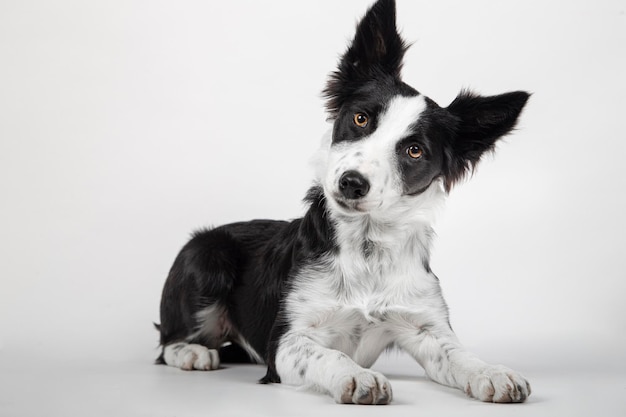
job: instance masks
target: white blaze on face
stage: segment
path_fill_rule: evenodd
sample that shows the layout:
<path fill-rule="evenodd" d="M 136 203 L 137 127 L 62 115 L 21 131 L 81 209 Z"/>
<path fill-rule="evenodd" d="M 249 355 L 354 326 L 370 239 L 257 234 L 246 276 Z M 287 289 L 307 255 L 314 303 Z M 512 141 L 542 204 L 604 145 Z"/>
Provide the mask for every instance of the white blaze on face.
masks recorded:
<path fill-rule="evenodd" d="M 370 189 L 367 195 L 358 201 L 358 205 L 361 210 L 370 210 L 383 207 L 394 202 L 402 195 L 403 189 L 400 169 L 397 163 L 396 150 L 396 144 L 410 134 L 410 130 L 415 124 L 426 107 L 424 97 L 420 95 L 411 97 L 397 96 L 390 101 L 384 111 L 379 115 L 376 130 L 369 135 L 354 141 L 347 141 L 334 144 L 330 147 L 325 172 L 321 178 L 322 185 L 328 195 L 340 198 L 339 183 L 340 178 L 346 171 L 357 171 L 369 181 Z"/>

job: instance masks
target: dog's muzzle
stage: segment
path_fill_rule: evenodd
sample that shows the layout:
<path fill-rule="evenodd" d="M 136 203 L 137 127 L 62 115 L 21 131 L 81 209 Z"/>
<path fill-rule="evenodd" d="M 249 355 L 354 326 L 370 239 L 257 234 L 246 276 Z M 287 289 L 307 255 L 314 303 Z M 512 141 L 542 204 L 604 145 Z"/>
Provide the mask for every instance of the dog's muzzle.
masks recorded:
<path fill-rule="evenodd" d="M 370 183 L 363 175 L 356 171 L 352 170 L 344 172 L 339 180 L 339 191 L 344 198 L 348 200 L 355 200 L 360 199 L 367 195 L 370 189 Z"/>

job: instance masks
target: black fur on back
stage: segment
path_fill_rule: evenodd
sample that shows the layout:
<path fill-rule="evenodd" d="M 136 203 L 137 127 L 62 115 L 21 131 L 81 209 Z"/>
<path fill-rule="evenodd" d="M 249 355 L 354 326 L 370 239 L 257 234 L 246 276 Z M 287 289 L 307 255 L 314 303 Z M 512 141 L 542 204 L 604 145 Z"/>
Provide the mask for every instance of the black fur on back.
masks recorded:
<path fill-rule="evenodd" d="M 286 321 L 281 319 L 280 302 L 292 278 L 307 261 L 315 261 L 325 254 L 336 251 L 333 226 L 327 218 L 325 198 L 321 186 L 313 186 L 304 200 L 310 205 L 304 217 L 291 221 L 257 220 L 235 223 L 196 232 L 179 253 L 166 280 L 161 302 L 161 324 L 156 326 L 160 333 L 160 342 L 162 346 L 182 341 L 210 345 L 210 341 L 188 339 L 198 328 L 197 313 L 212 305 L 224 306 L 233 331 L 231 335 L 240 334 L 268 364 L 268 374 L 262 382 L 280 382 L 274 368 L 274 359 L 278 340 L 288 329 Z M 220 352 L 223 362 L 241 362 L 241 349 L 223 347 Z M 163 363 L 162 354 L 156 363 Z M 228 339 L 224 340 L 236 344 L 236 340 Z M 217 349 L 221 346 L 211 346 Z"/>

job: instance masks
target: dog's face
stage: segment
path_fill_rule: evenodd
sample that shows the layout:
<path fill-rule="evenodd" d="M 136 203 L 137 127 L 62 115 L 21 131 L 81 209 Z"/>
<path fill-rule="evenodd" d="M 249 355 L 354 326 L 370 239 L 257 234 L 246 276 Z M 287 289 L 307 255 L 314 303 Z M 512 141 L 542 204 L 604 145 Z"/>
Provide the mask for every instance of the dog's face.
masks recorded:
<path fill-rule="evenodd" d="M 324 92 L 328 100 L 327 107 L 334 124 L 332 134 L 320 180 L 331 203 L 338 211 L 348 214 L 386 212 L 400 203 L 404 206 L 413 197 L 417 198 L 431 187 L 445 187 L 446 192 L 475 165 L 485 151 L 492 149 L 497 139 L 511 131 L 529 95 L 522 91 L 484 98 L 463 91 L 447 108 L 443 108 L 402 81 L 400 75 L 403 55 L 407 48 L 397 32 L 395 24 L 395 5 L 393 0 L 379 0 L 359 23 L 354 40 L 340 61 L 338 70 L 332 74 Z"/>
<path fill-rule="evenodd" d="M 341 210 L 350 213 L 386 211 L 405 197 L 419 195 L 441 176 L 443 163 L 444 141 L 432 120 L 438 117 L 435 105 L 404 84 L 395 85 L 391 83 L 383 89 L 374 87 L 369 92 L 358 96 L 343 105 L 336 118 L 327 160 L 327 169 L 322 180 L 324 188 Z"/>

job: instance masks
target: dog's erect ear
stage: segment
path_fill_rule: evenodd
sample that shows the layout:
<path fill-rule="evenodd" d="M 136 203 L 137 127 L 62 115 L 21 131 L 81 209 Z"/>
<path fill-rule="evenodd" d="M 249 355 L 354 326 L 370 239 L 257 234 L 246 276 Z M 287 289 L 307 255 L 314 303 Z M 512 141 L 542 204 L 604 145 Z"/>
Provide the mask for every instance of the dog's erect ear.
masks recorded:
<path fill-rule="evenodd" d="M 402 64 L 402 59 L 406 49 L 406 45 L 398 33 L 396 26 L 396 8 L 394 0 L 378 0 L 369 10 L 358 25 L 353 42 L 341 60 L 340 70 L 357 71 L 356 75 L 369 76 L 378 75 L 377 73 L 399 77 Z"/>
<path fill-rule="evenodd" d="M 373 79 L 394 78 L 399 78 L 402 66 L 402 60 L 407 47 L 396 29 L 396 15 L 395 0 L 378 0 L 368 11 L 363 19 L 359 22 L 354 39 L 340 61 L 337 70 L 331 74 L 323 94 L 327 100 L 327 108 L 333 118 L 347 99 L 365 82 Z"/>
<path fill-rule="evenodd" d="M 524 91 L 512 92 L 495 96 L 484 97 L 465 91 L 458 95 L 456 99 L 448 106 L 447 110 L 453 117 L 453 136 L 450 146 L 446 152 L 444 182 L 447 192 L 459 180 L 472 170 L 485 152 L 493 149 L 497 140 L 512 131 L 522 110 L 530 95 Z"/>

